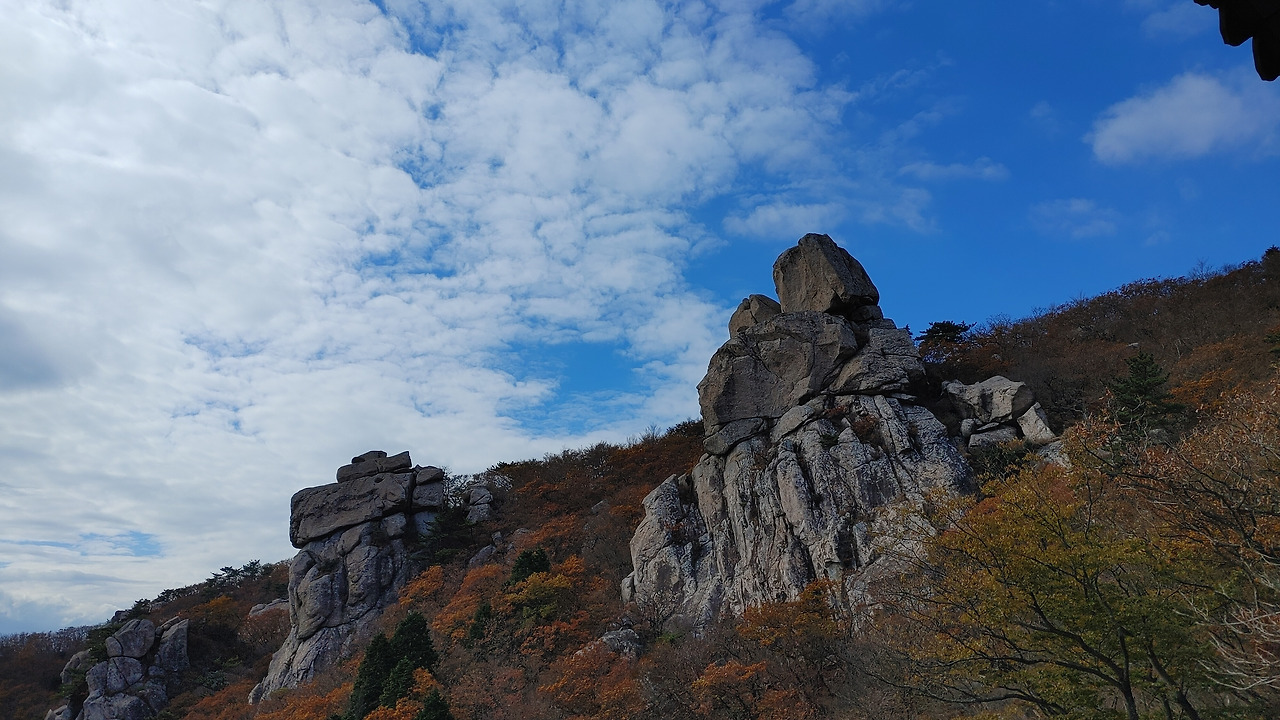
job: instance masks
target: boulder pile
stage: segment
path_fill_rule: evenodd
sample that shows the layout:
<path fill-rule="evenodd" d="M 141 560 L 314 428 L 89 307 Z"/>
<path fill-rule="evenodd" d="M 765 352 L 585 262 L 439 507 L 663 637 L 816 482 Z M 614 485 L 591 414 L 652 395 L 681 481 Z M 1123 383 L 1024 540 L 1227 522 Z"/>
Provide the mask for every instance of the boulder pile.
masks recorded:
<path fill-rule="evenodd" d="M 189 620 L 174 618 L 157 627 L 147 619 L 130 620 L 106 640 L 106 661 L 92 664 L 92 651 L 86 649 L 74 655 L 63 669 L 61 679 L 64 684 L 73 684 L 82 671 L 87 685 L 87 698 L 73 698 L 68 704 L 50 711 L 45 720 L 144 720 L 155 716 L 167 706 L 173 680 L 188 667 L 187 638 Z"/>
<path fill-rule="evenodd" d="M 883 564 L 879 537 L 890 536 L 903 515 L 890 509 L 922 501 L 929 492 L 963 492 L 970 489 L 973 475 L 941 423 L 909 391 L 924 372 L 910 333 L 882 316 L 877 289 L 860 263 L 825 235 L 808 234 L 779 257 L 772 270 L 779 302 L 758 294 L 744 300 L 729 322 L 731 338 L 715 353 L 698 388 L 706 453 L 690 474 L 668 477 L 644 499 L 645 514 L 630 544 L 634 571 L 623 581 L 622 596 L 666 617 L 702 625 L 724 612 L 740 613 L 747 606 L 795 598 L 806 585 L 817 579 L 833 580 L 843 592 L 839 602 L 849 610 L 865 602 L 867 573 Z"/>
<path fill-rule="evenodd" d="M 292 496 L 289 539 L 300 552 L 291 560 L 288 593 L 291 630 L 279 651 L 274 654 L 266 678 L 251 692 L 250 702 L 257 702 L 278 689 L 294 687 L 343 658 L 372 631 L 373 623 L 415 572 L 409 552 L 414 541 L 431 532 L 436 515 L 444 505 L 444 472 L 438 468 L 414 466 L 407 451 L 390 457 L 383 451 L 372 451 L 353 458 L 350 464 L 337 469 L 337 483 L 304 489 Z"/>
<path fill-rule="evenodd" d="M 943 389 L 961 417 L 961 435 L 969 448 L 976 449 L 1021 439 L 1034 447 L 1043 447 L 1055 443 L 1058 439 L 1049 426 L 1044 412 L 1025 383 L 1012 381 L 1000 376 L 994 376 L 981 382 L 968 385 L 955 381 L 944 383 Z"/>

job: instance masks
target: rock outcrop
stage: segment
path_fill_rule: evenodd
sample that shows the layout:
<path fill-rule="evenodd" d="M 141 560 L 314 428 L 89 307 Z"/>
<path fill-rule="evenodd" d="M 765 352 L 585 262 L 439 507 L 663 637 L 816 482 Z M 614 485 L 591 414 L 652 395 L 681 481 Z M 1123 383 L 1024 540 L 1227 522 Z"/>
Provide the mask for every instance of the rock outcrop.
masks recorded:
<path fill-rule="evenodd" d="M 969 448 L 974 449 L 1021 439 L 1035 447 L 1045 447 L 1059 440 L 1049 426 L 1044 412 L 1025 383 L 1008 380 L 1002 376 L 994 376 L 984 381 L 968 385 L 956 381 L 944 383 L 943 389 L 961 417 L 961 435 Z"/>
<path fill-rule="evenodd" d="M 188 667 L 187 636 L 189 621 L 175 617 L 157 628 L 151 621 L 143 619 L 130 620 L 106 640 L 106 661 L 92 664 L 90 650 L 81 651 L 71 658 L 62 672 L 62 681 L 71 685 L 82 671 L 87 687 L 87 697 L 73 699 L 68 705 L 49 711 L 45 720 L 143 720 L 154 717 L 167 706 L 169 692 L 174 690 L 173 681 Z"/>
<path fill-rule="evenodd" d="M 739 613 L 747 606 L 795 598 L 808 583 L 820 579 L 834 580 L 843 591 L 840 601 L 849 610 L 866 601 L 866 582 L 883 563 L 879 537 L 891 536 L 901 514 L 892 511 L 921 502 L 929 492 L 963 492 L 971 488 L 972 474 L 943 425 L 908 392 L 924 372 L 910 334 L 882 316 L 877 289 L 860 264 L 827 236 L 810 234 L 780 256 L 773 270 L 781 312 L 770 312 L 768 303 L 748 297 L 734 314 L 732 337 L 714 355 L 699 389 L 707 452 L 690 474 L 667 478 L 644 499 L 645 515 L 630 544 L 634 571 L 623 581 L 623 599 L 646 605 L 660 615 L 702 625 L 724 612 Z"/>
<path fill-rule="evenodd" d="M 291 498 L 290 540 L 300 551 L 291 562 L 288 592 L 291 631 L 273 658 L 267 676 L 249 695 L 253 703 L 282 688 L 292 688 L 340 660 L 371 632 L 372 624 L 416 571 L 409 554 L 415 540 L 430 532 L 435 518 L 444 503 L 444 472 L 434 467 L 414 467 L 407 452 L 390 457 L 380 450 L 360 455 L 337 471 L 337 483 L 301 490 Z"/>

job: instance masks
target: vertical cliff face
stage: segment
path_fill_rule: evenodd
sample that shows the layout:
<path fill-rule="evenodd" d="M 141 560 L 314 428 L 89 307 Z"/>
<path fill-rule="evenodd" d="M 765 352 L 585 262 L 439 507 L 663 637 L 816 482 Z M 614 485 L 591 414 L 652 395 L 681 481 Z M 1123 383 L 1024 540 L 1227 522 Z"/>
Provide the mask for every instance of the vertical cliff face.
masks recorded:
<path fill-rule="evenodd" d="M 256 702 L 276 690 L 295 686 L 339 661 L 371 633 L 373 623 L 415 572 L 409 552 L 413 543 L 429 531 L 444 502 L 444 473 L 436 467 L 414 467 L 407 452 L 389 458 L 385 452 L 374 451 L 355 458 L 337 471 L 337 483 L 305 489 L 295 494 L 291 502 L 290 540 L 300 551 L 291 562 L 288 595 L 292 628 L 282 647 L 273 656 L 268 675 L 251 693 L 250 702 Z"/>
<path fill-rule="evenodd" d="M 689 475 L 669 477 L 644 499 L 645 515 L 630 544 L 634 570 L 623 582 L 623 599 L 657 607 L 661 613 L 702 625 L 723 612 L 739 613 L 747 606 L 795 598 L 808 583 L 821 578 L 836 581 L 844 592 L 839 601 L 850 610 L 866 600 L 865 583 L 877 570 L 885 570 L 880 545 L 930 492 L 965 492 L 972 483 L 971 472 L 940 422 L 907 392 L 924 373 L 910 334 L 882 316 L 877 289 L 858 262 L 825 235 L 807 235 L 780 256 L 773 270 L 780 304 L 760 295 L 745 299 L 730 321 L 731 338 L 715 353 L 699 389 L 707 452 Z"/>

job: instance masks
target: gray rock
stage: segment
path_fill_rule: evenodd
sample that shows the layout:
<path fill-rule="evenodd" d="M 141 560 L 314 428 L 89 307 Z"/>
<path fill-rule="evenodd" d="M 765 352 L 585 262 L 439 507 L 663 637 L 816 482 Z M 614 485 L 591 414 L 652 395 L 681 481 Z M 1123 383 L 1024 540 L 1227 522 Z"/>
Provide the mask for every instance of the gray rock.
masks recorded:
<path fill-rule="evenodd" d="M 129 621 L 120 629 L 106 640 L 107 657 L 124 656 L 134 658 L 142 658 L 149 652 L 155 640 L 156 635 L 154 623 L 145 619 L 135 619 Z"/>
<path fill-rule="evenodd" d="M 68 684 L 74 681 L 77 671 L 87 671 L 91 662 L 90 655 L 90 651 L 86 649 L 74 654 L 68 661 L 61 672 L 60 679 L 63 684 Z"/>
<path fill-rule="evenodd" d="M 976 419 L 970 418 L 966 418 L 961 421 L 960 427 L 961 437 L 966 440 L 973 434 L 980 424 Z"/>
<path fill-rule="evenodd" d="M 467 518 L 467 522 L 473 524 L 487 521 L 492 519 L 494 515 L 490 503 L 471 505 L 468 510 Z"/>
<path fill-rule="evenodd" d="M 872 328 L 868 330 L 868 345 L 847 363 L 830 386 L 830 391 L 837 394 L 857 393 L 862 394 L 889 394 L 907 389 L 911 384 L 924 376 L 924 369 L 909 331 L 905 330 Z"/>
<path fill-rule="evenodd" d="M 600 639 L 612 652 L 625 656 L 634 658 L 638 657 L 642 646 L 639 635 L 632 628 L 624 628 L 605 633 Z"/>
<path fill-rule="evenodd" d="M 1071 462 L 1061 440 L 1057 440 L 1040 448 L 1035 452 L 1047 463 L 1055 464 L 1067 469 L 1071 468 Z"/>
<path fill-rule="evenodd" d="M 1055 441 L 1057 437 L 1048 426 L 1047 418 L 1038 402 L 1032 405 L 1028 410 L 1017 418 L 1017 422 L 1023 437 L 1026 441 L 1037 447 L 1047 445 Z"/>
<path fill-rule="evenodd" d="M 183 619 L 173 624 L 164 631 L 157 649 L 154 664 L 167 674 L 176 674 L 186 670 L 189 665 L 188 648 L 188 636 L 189 620 Z M 279 603 L 288 601 L 276 601 L 267 608 L 279 607 Z"/>
<path fill-rule="evenodd" d="M 633 571 L 623 586 L 624 597 L 700 626 L 725 612 L 739 613 L 748 606 L 794 597 L 814 579 L 834 579 L 846 587 L 845 610 L 867 601 L 865 583 L 882 552 L 872 536 L 892 536 L 898 506 L 915 502 L 934 489 L 952 492 L 968 491 L 972 475 L 942 426 L 926 409 L 881 396 L 847 396 L 837 399 L 849 408 L 849 417 L 870 419 L 863 439 L 845 423 L 817 418 L 775 444 L 759 436 L 743 442 L 723 457 L 706 455 L 693 470 L 691 497 L 683 498 L 678 477 L 668 478 L 644 499 L 645 515 L 631 542 Z"/>
<path fill-rule="evenodd" d="M 168 696 L 163 682 L 156 680 L 150 680 L 132 689 L 129 693 L 143 700 L 152 711 L 158 713 L 168 705 Z"/>
<path fill-rule="evenodd" d="M 794 407 L 787 411 L 777 422 L 771 432 L 771 442 L 775 444 L 784 437 L 793 432 L 811 420 L 818 412 L 807 404 Z"/>
<path fill-rule="evenodd" d="M 469 560 L 467 564 L 468 568 L 479 566 L 489 561 L 497 553 L 497 548 L 493 545 L 488 545 L 475 553 Z"/>
<path fill-rule="evenodd" d="M 117 694 L 142 680 L 145 676 L 145 670 L 139 660 L 131 657 L 112 657 L 105 663 L 107 666 L 106 677 L 105 694 Z"/>
<path fill-rule="evenodd" d="M 742 301 L 731 317 L 728 326 L 730 334 L 734 335 L 745 329 L 769 320 L 782 312 L 780 304 L 775 300 L 765 295 L 753 294 Z"/>
<path fill-rule="evenodd" d="M 768 425 L 762 418 L 747 418 L 740 420 L 735 420 L 721 427 L 713 433 L 709 434 L 704 440 L 704 449 L 709 453 L 715 455 L 723 455 L 744 439 L 764 431 Z"/>
<path fill-rule="evenodd" d="M 779 315 L 763 323 L 744 330 L 724 344 L 712 357 L 707 374 L 698 386 L 702 417 L 709 433 L 731 422 L 749 418 L 779 418 L 789 409 L 804 402 L 822 390 L 858 348 L 857 338 L 848 322 L 838 317 L 816 312 L 800 312 Z"/>
<path fill-rule="evenodd" d="M 435 467 L 409 468 L 407 452 L 400 456 L 383 458 L 368 454 L 352 460 L 357 470 L 347 470 L 341 483 L 305 489 L 294 495 L 290 522 L 292 542 L 301 550 L 291 562 L 288 601 L 292 629 L 279 650 L 273 656 L 266 676 L 250 694 L 250 702 L 257 702 L 279 689 L 295 687 L 349 655 L 373 633 L 382 611 L 396 600 L 397 593 L 415 573 L 407 544 L 411 535 L 425 536 L 433 532 L 437 511 L 444 506 L 443 471 Z M 380 472 L 358 477 L 371 464 Z"/>
<path fill-rule="evenodd" d="M 88 690 L 89 697 L 100 696 L 106 694 L 107 690 L 107 685 L 108 663 L 103 662 L 93 665 L 86 673 L 85 678 Z"/>
<path fill-rule="evenodd" d="M 337 482 L 342 483 L 352 480 L 382 473 L 393 473 L 408 470 L 413 466 L 408 451 L 389 457 L 382 451 L 371 451 L 353 459 L 351 464 L 340 467 L 336 474 Z"/>
<path fill-rule="evenodd" d="M 783 252 L 774 264 L 773 275 L 782 313 L 813 311 L 837 314 L 848 314 L 867 306 L 876 306 L 880 294 L 859 262 L 826 235 L 808 234 L 799 240 L 798 245 Z"/>
<path fill-rule="evenodd" d="M 78 720 L 146 720 L 152 716 L 152 712 L 143 699 L 130 695 L 94 696 L 85 700 Z"/>
<path fill-rule="evenodd" d="M 467 503 L 474 505 L 492 503 L 494 497 L 492 493 L 487 487 L 481 486 L 474 486 L 468 490 L 467 499 Z"/>
<path fill-rule="evenodd" d="M 992 429 L 981 432 L 976 432 L 969 437 L 967 446 L 971 449 L 978 449 L 1002 443 L 1017 441 L 1019 437 L 1017 426 L 1009 425 L 999 425 Z"/>
<path fill-rule="evenodd" d="M 310 542 L 334 533 L 408 508 L 410 487 L 415 477 L 412 473 L 381 474 L 353 479 L 343 483 L 304 489 L 294 495 L 291 502 L 290 539 L 295 547 L 301 548 Z"/>
<path fill-rule="evenodd" d="M 1000 376 L 994 376 L 986 380 L 971 385 L 955 382 L 944 383 L 943 389 L 963 418 L 973 418 L 984 424 L 1011 422 L 1025 413 L 1034 404 L 1034 396 L 1025 383 L 1012 381 Z"/>
<path fill-rule="evenodd" d="M 54 709 L 50 710 L 47 712 L 44 720 L 73 720 L 74 716 L 72 709 L 69 705 L 64 705 Z"/>

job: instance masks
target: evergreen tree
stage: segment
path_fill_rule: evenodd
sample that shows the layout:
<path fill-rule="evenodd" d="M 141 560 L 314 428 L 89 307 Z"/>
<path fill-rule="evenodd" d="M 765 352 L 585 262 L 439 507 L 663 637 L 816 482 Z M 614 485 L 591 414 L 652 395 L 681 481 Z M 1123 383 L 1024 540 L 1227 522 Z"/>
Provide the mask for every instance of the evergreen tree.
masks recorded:
<path fill-rule="evenodd" d="M 1129 369 L 1129 375 L 1109 383 L 1112 396 L 1111 404 L 1115 417 L 1127 434 L 1135 435 L 1143 433 L 1149 429 L 1166 425 L 1172 417 L 1182 411 L 1183 407 L 1170 401 L 1170 394 L 1163 389 L 1170 376 L 1164 371 L 1151 354 L 1141 352 L 1125 361 Z"/>
<path fill-rule="evenodd" d="M 434 671 L 439 658 L 431 640 L 428 621 L 419 612 L 411 612 L 398 625 L 390 642 L 394 657 L 409 660 L 411 669 L 423 668 Z"/>
<path fill-rule="evenodd" d="M 513 565 L 510 577 L 506 584 L 511 585 L 521 582 L 537 572 L 549 572 L 551 568 L 550 563 L 545 551 L 540 547 L 533 550 L 526 550 L 520 553 Z"/>
<path fill-rule="evenodd" d="M 362 720 L 379 705 L 384 686 L 396 663 L 396 659 L 390 643 L 384 634 L 380 633 L 370 642 L 359 668 L 350 699 L 350 717 L 354 720 Z"/>
<path fill-rule="evenodd" d="M 454 720 L 454 716 L 451 713 L 447 702 L 441 694 L 438 689 L 433 689 L 424 700 L 422 708 L 413 720 Z"/>
<path fill-rule="evenodd" d="M 383 685 L 381 694 L 379 698 L 379 704 L 385 707 L 394 708 L 399 699 L 407 697 L 413 685 L 415 665 L 408 657 L 402 657 L 391 671 Z"/>

